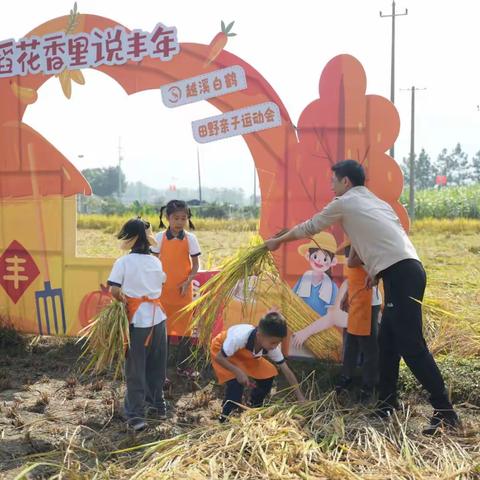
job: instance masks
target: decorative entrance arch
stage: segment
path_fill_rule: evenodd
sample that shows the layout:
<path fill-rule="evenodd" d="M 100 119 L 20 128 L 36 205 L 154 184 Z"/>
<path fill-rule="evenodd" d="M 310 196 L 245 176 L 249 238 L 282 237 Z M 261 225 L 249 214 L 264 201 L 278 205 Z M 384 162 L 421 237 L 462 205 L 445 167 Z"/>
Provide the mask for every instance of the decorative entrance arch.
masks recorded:
<path fill-rule="evenodd" d="M 119 65 L 101 65 L 93 67 L 116 80 L 129 95 L 216 70 L 237 65 L 245 71 L 248 88 L 206 100 L 224 113 L 271 101 L 279 107 L 281 126 L 243 135 L 255 162 L 262 196 L 260 234 L 266 239 L 283 228 L 302 221 L 326 204 L 333 197 L 329 187 L 331 164 L 347 157 L 363 162 L 367 171 L 369 187 L 396 210 L 404 225 L 408 227 L 408 216 L 398 201 L 403 183 L 400 168 L 385 152 L 395 140 L 399 130 L 399 118 L 394 106 L 382 97 L 366 94 L 366 76 L 361 64 L 350 55 L 341 55 L 331 60 L 324 69 L 319 84 L 319 96 L 304 109 L 297 126 L 293 124 L 280 98 L 262 75 L 242 59 L 224 50 L 208 66 L 209 45 L 182 43 L 178 54 L 168 62 L 149 57 Z M 0 285 L 1 314 L 9 315 L 16 327 L 23 331 L 75 335 L 80 327 L 78 312 L 86 308 L 81 299 L 98 289 L 108 275 L 113 259 L 76 258 L 76 194 L 91 194 L 91 188 L 80 173 L 55 147 L 22 121 L 26 108 L 36 100 L 36 91 L 52 76 L 39 73 L 0 79 L 0 156 Z M 275 255 L 275 260 L 284 279 L 293 285 L 305 269 L 304 260 L 297 252 L 298 245 L 289 245 Z M 94 15 L 79 15 L 71 34 L 114 28 L 119 25 L 112 20 Z M 43 24 L 31 31 L 26 37 L 40 36 L 65 30 L 70 17 L 59 17 Z M 343 231 L 332 229 L 337 245 L 343 241 Z M 334 278 L 342 277 L 342 266 L 333 268 Z"/>

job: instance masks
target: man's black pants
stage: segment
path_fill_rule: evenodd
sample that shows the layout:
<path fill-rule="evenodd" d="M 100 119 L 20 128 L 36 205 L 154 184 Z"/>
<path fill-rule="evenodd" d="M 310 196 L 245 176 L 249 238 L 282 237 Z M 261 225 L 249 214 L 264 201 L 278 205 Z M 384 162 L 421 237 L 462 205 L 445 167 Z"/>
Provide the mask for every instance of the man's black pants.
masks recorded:
<path fill-rule="evenodd" d="M 417 301 L 422 301 L 426 285 L 426 274 L 422 265 L 418 260 L 408 259 L 397 263 L 383 271 L 379 276 L 384 280 L 385 306 L 379 333 L 379 352 L 380 374 L 379 392 L 381 400 L 388 403 L 397 401 L 397 384 L 399 373 L 399 364 L 401 356 L 409 368 L 421 384 L 430 394 L 430 401 L 433 407 L 440 410 L 453 408 L 446 392 L 443 378 L 433 357 L 429 351 L 423 336 L 422 325 L 422 311 L 421 304 Z"/>

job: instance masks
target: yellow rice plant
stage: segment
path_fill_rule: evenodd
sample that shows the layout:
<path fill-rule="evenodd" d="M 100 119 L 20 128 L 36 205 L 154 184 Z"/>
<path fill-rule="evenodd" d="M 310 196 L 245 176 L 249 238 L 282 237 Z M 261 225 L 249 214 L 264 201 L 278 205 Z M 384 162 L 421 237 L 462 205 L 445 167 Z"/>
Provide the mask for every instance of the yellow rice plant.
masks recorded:
<path fill-rule="evenodd" d="M 453 312 L 445 309 L 439 301 L 433 298 L 425 298 L 422 303 L 422 308 L 424 312 L 425 324 L 424 330 L 426 339 L 433 354 L 454 354 L 461 357 L 478 356 L 480 353 L 480 319 L 468 317 L 458 312 Z"/>
<path fill-rule="evenodd" d="M 125 305 L 121 302 L 115 300 L 101 310 L 90 324 L 81 331 L 81 336 L 77 342 L 84 342 L 83 346 L 83 350 L 80 358 L 85 357 L 88 359 L 87 365 L 84 369 L 83 373 L 91 373 L 98 374 L 113 369 L 114 379 L 123 375 L 123 367 L 126 349 L 129 345 L 129 322 L 126 311 Z"/>
<path fill-rule="evenodd" d="M 464 233 L 480 233 L 480 219 L 464 218 L 457 218 L 453 219 L 449 218 L 440 219 L 436 218 L 421 218 L 423 219 L 418 219 L 413 222 L 411 229 L 413 233 L 418 232 L 426 231 L 430 233 L 451 233 L 455 234 Z"/>
<path fill-rule="evenodd" d="M 196 229 L 203 231 L 227 231 L 243 232 L 258 231 L 259 225 L 259 220 L 254 218 L 250 219 L 227 219 L 205 218 L 194 218 L 193 221 L 195 225 Z M 80 229 L 100 229 L 107 233 L 117 233 L 125 222 L 129 219 L 135 216 L 132 212 L 128 214 L 120 215 L 90 214 L 79 214 L 77 221 L 77 227 Z M 147 220 L 153 225 L 155 230 L 158 225 L 159 220 L 157 215 L 145 215 L 143 218 Z"/>

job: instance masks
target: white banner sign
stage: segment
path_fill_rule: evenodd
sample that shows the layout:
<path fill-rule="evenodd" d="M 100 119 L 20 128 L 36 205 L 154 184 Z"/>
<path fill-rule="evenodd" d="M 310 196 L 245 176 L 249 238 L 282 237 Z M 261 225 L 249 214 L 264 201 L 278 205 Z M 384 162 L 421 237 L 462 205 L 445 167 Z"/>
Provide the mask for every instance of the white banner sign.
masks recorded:
<path fill-rule="evenodd" d="M 206 143 L 234 136 L 247 134 L 279 126 L 281 125 L 281 120 L 280 111 L 277 105 L 271 101 L 266 103 L 258 104 L 241 109 L 235 110 L 219 115 L 192 122 L 192 129 L 195 140 L 199 143 Z"/>
<path fill-rule="evenodd" d="M 165 85 L 161 89 L 163 102 L 167 107 L 172 108 L 211 98 L 246 89 L 247 85 L 245 73 L 244 69 L 240 66 L 229 67 L 175 82 Z"/>
<path fill-rule="evenodd" d="M 96 28 L 89 33 L 84 32 L 67 36 L 64 32 L 58 32 L 47 34 L 41 37 L 33 36 L 16 41 L 12 39 L 0 41 L 0 78 L 5 77 L 42 73 L 50 75 L 57 74 L 65 70 L 72 70 L 105 65 L 120 65 L 130 61 L 140 62 L 144 57 L 158 58 L 162 61 L 170 61 L 180 50 L 177 38 L 177 31 L 175 27 L 167 27 L 159 22 L 151 33 L 140 30 L 134 30 L 128 33 L 121 25 L 103 31 Z"/>

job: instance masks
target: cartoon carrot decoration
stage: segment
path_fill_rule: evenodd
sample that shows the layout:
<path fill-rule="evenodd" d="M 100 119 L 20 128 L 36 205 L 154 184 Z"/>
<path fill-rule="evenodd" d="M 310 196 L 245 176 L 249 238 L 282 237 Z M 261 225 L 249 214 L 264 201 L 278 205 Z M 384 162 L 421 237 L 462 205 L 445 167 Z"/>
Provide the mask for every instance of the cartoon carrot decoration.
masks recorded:
<path fill-rule="evenodd" d="M 209 50 L 204 67 L 210 65 L 219 55 L 226 45 L 229 37 L 237 36 L 231 30 L 234 24 L 234 20 L 227 26 L 225 26 L 225 22 L 221 21 L 221 32 L 217 33 L 210 43 Z"/>

